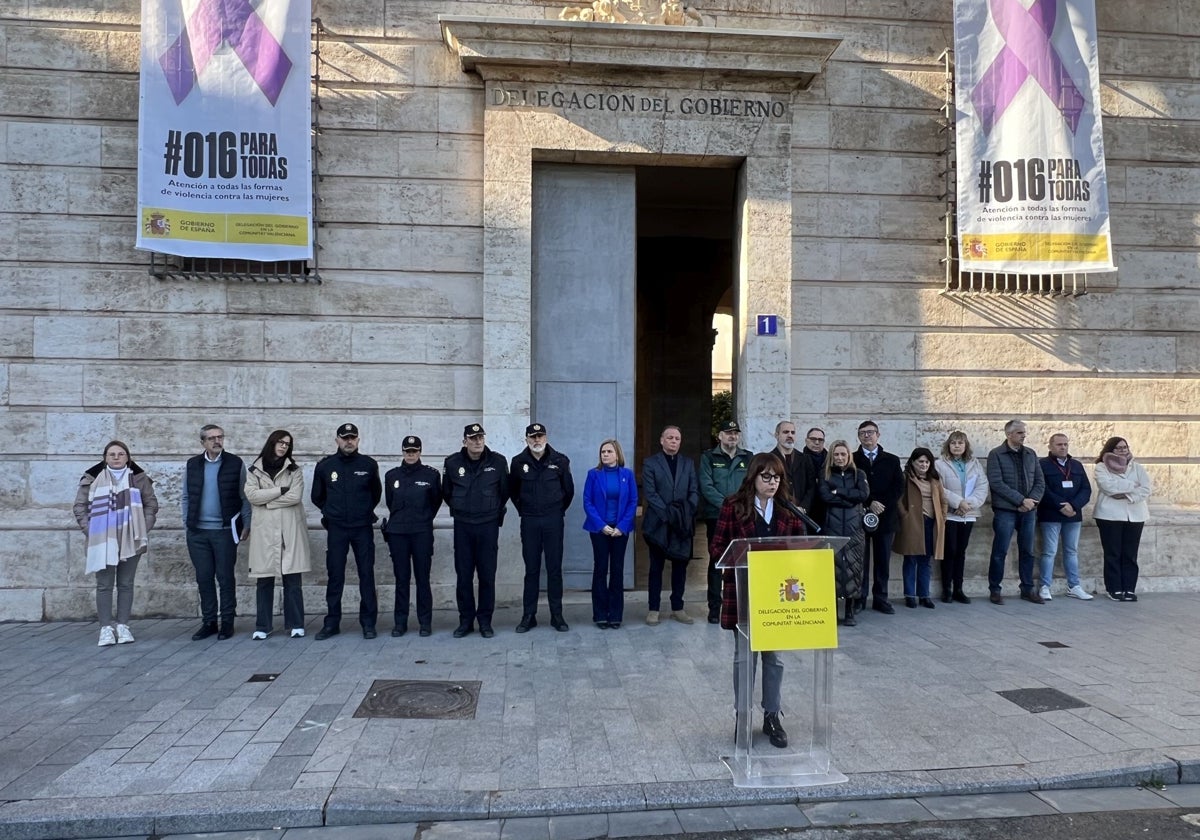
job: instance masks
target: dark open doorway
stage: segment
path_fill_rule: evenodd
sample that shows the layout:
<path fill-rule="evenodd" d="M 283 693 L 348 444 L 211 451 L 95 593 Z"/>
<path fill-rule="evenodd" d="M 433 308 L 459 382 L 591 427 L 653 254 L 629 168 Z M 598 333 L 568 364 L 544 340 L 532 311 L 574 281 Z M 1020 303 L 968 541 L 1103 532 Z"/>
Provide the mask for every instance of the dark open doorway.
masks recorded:
<path fill-rule="evenodd" d="M 736 184 L 737 170 L 729 168 L 639 167 L 637 171 L 637 272 L 636 437 L 638 444 L 635 463 L 639 476 L 642 460 L 658 451 L 660 432 L 666 424 L 679 425 L 683 440 L 682 454 L 696 460 L 702 451 L 715 445 L 711 433 L 713 378 L 713 315 L 722 305 L 728 311 L 735 275 Z M 689 592 L 704 584 L 704 563 L 693 563 L 689 571 Z M 638 541 L 636 551 L 639 584 L 646 568 L 644 542 Z M 701 526 L 696 557 L 703 556 L 703 530 Z"/>

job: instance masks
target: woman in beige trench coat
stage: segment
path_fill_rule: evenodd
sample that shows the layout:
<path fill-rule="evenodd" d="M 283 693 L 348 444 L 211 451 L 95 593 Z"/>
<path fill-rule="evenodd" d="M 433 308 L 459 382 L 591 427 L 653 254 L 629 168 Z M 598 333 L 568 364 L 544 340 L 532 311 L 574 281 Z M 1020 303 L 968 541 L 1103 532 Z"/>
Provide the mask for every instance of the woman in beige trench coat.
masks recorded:
<path fill-rule="evenodd" d="M 257 579 L 256 600 L 257 610 L 256 629 L 251 638 L 265 640 L 272 631 L 275 577 L 279 576 L 283 583 L 283 606 L 285 625 L 293 638 L 304 636 L 304 614 L 301 574 L 311 570 L 310 551 L 304 507 L 304 479 L 302 470 L 292 457 L 293 436 L 285 430 L 276 430 L 269 436 L 261 454 L 248 469 L 244 492 L 253 509 L 249 556 L 249 576 Z"/>

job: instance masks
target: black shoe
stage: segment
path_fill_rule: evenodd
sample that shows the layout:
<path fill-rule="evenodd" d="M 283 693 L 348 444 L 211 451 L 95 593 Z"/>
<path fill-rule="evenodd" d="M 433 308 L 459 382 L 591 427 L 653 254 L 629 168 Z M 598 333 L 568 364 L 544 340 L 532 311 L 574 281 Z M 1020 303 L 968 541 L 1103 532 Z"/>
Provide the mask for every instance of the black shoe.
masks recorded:
<path fill-rule="evenodd" d="M 562 616 L 561 614 L 551 616 L 551 625 L 553 629 L 559 632 L 565 632 L 569 630 L 569 626 Z"/>
<path fill-rule="evenodd" d="M 855 611 L 859 613 L 865 611 L 866 607 L 866 598 L 857 598 L 855 606 Z"/>
<path fill-rule="evenodd" d="M 218 628 L 216 622 L 202 624 L 200 627 L 191 637 L 191 641 L 198 641 L 203 640 L 217 634 Z"/>
<path fill-rule="evenodd" d="M 1020 598 L 1035 604 L 1045 604 L 1044 600 L 1036 590 L 1031 589 L 1029 590 L 1022 590 L 1020 594 Z"/>
<path fill-rule="evenodd" d="M 334 627 L 323 627 L 321 631 L 319 631 L 315 638 L 318 641 L 325 640 L 340 633 L 340 628 Z"/>
<path fill-rule="evenodd" d="M 1004 598 L 1000 592 L 992 592 L 989 596 L 990 602 L 995 605 L 1004 605 Z"/>
<path fill-rule="evenodd" d="M 872 607 L 873 610 L 886 614 L 894 614 L 894 609 L 891 603 L 886 600 L 874 600 Z"/>
<path fill-rule="evenodd" d="M 942 603 L 948 604 L 952 602 L 952 595 L 951 591 L 947 589 L 943 591 L 941 598 Z"/>
<path fill-rule="evenodd" d="M 905 596 L 905 606 L 908 608 L 916 608 L 918 605 L 918 599 L 915 597 Z"/>
<path fill-rule="evenodd" d="M 769 736 L 770 742 L 775 748 L 786 748 L 788 745 L 788 740 L 786 732 L 780 723 L 778 713 L 774 712 L 764 712 L 763 733 Z"/>
<path fill-rule="evenodd" d="M 707 617 L 708 624 L 719 624 L 720 612 L 719 608 L 710 608 Z"/>
<path fill-rule="evenodd" d="M 431 627 L 427 626 L 421 626 L 419 629 L 419 636 L 424 637 L 430 636 L 432 632 Z"/>
<path fill-rule="evenodd" d="M 218 640 L 226 640 L 232 637 L 234 634 L 233 623 L 221 623 L 217 637 Z"/>
<path fill-rule="evenodd" d="M 610 623 L 606 621 L 596 621 L 594 623 L 597 628 L 602 630 L 607 629 L 611 627 Z"/>
<path fill-rule="evenodd" d="M 930 609 L 934 609 L 935 605 L 934 601 L 930 598 L 920 598 L 919 602 L 921 606 Z"/>
<path fill-rule="evenodd" d="M 462 638 L 472 633 L 474 628 L 472 624 L 468 622 L 463 622 L 454 630 L 452 634 L 454 638 Z"/>
<path fill-rule="evenodd" d="M 960 590 L 956 590 L 952 596 L 952 601 L 962 604 L 971 604 L 971 598 L 965 595 L 965 593 Z"/>
<path fill-rule="evenodd" d="M 368 640 L 377 638 L 377 633 L 375 628 L 364 628 L 362 631 L 363 638 Z"/>
<path fill-rule="evenodd" d="M 1127 602 L 1135 602 L 1138 600 L 1137 595 L 1133 592 L 1125 592 L 1123 600 Z"/>
<path fill-rule="evenodd" d="M 405 635 L 407 631 L 407 626 L 395 626 L 391 632 L 391 637 L 401 637 Z"/>
<path fill-rule="evenodd" d="M 480 626 L 480 636 L 485 639 L 494 637 L 495 634 L 493 629 L 490 624 L 485 625 L 481 623 Z"/>
<path fill-rule="evenodd" d="M 621 622 L 609 622 L 607 625 L 608 629 L 619 629 L 621 626 Z"/>
<path fill-rule="evenodd" d="M 852 610 L 848 610 L 843 621 L 843 626 L 857 626 L 857 621 L 854 614 Z"/>
<path fill-rule="evenodd" d="M 537 626 L 536 615 L 524 615 L 515 629 L 515 633 L 524 633 Z"/>

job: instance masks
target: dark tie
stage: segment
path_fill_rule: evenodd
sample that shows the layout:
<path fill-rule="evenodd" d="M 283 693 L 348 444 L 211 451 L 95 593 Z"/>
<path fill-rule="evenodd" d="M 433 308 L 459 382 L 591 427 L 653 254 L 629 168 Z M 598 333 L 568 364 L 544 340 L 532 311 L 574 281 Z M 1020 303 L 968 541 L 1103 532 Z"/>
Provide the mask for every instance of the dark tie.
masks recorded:
<path fill-rule="evenodd" d="M 869 462 L 873 465 L 874 461 L 876 457 L 876 452 L 873 451 L 868 453 Z"/>

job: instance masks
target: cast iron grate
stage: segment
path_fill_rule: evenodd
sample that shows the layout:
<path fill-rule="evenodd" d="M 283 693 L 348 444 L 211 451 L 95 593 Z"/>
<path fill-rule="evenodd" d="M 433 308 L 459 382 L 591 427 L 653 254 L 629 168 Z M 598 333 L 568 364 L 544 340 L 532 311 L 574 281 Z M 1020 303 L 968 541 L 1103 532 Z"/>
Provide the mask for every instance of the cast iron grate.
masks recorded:
<path fill-rule="evenodd" d="M 357 718 L 445 719 L 474 719 L 481 686 L 481 681 L 375 680 L 353 716 Z"/>
<path fill-rule="evenodd" d="M 1054 649 L 1062 649 L 1070 647 L 1063 643 L 1056 641 L 1047 641 L 1037 643 L 1047 648 Z"/>
<path fill-rule="evenodd" d="M 1088 707 L 1090 705 L 1057 689 L 1049 688 L 1034 688 L 996 692 L 1001 696 L 1032 713 L 1038 713 Z"/>
<path fill-rule="evenodd" d="M 275 680 L 280 675 L 276 673 L 260 673 L 258 674 L 253 674 L 247 681 L 248 683 L 265 682 L 270 682 Z"/>

